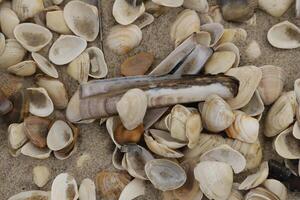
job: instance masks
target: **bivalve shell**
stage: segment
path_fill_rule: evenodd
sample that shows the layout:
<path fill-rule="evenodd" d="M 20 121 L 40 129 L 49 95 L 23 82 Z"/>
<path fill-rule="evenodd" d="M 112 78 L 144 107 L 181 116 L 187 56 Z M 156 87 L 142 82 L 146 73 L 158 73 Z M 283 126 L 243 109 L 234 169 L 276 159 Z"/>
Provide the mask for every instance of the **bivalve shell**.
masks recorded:
<path fill-rule="evenodd" d="M 44 8 L 43 0 L 13 0 L 12 3 L 12 8 L 16 13 L 21 21 L 24 21 L 28 19 L 29 18 L 31 18 L 36 14 L 42 11 Z"/>
<path fill-rule="evenodd" d="M 234 52 L 228 51 L 216 51 L 209 59 L 205 65 L 204 67 L 205 69 L 205 73 L 208 74 L 215 74 L 224 73 L 230 69 L 233 65 L 236 59 L 236 56 Z"/>
<path fill-rule="evenodd" d="M 56 69 L 46 58 L 41 55 L 37 53 L 34 52 L 31 54 L 33 59 L 36 63 L 40 70 L 49 76 L 53 77 L 54 78 L 58 78 L 58 73 Z"/>
<path fill-rule="evenodd" d="M 2 53 L 3 53 L 5 49 L 5 44 L 6 46 L 5 41 L 5 37 L 0 31 L 0 55 L 2 55 Z"/>
<path fill-rule="evenodd" d="M 82 181 L 79 188 L 79 199 L 82 200 L 96 200 L 96 187 L 94 183 L 91 179 L 85 178 L 87 179 L 82 180 Z"/>
<path fill-rule="evenodd" d="M 0 116 L 6 115 L 8 113 L 12 110 L 13 110 L 13 106 L 12 102 L 8 99 L 1 89 L 0 90 Z"/>
<path fill-rule="evenodd" d="M 47 192 L 38 190 L 34 190 L 32 191 L 27 191 L 19 193 L 9 198 L 8 200 L 20 200 L 35 199 L 50 200 L 51 196 L 50 198 L 50 192 Z"/>
<path fill-rule="evenodd" d="M 13 33 L 15 28 L 20 22 L 19 18 L 18 17 L 14 11 L 9 8 L 1 8 L 0 17 L 0 22 L 1 30 L 6 37 L 11 39 L 15 38 L 14 33 Z M 1 52 L 0 54 L 1 56 Z"/>
<path fill-rule="evenodd" d="M 36 71 L 37 65 L 33 60 L 26 60 L 28 61 L 23 61 L 15 65 L 11 66 L 8 69 L 7 67 L 7 71 L 18 76 L 29 76 L 33 75 Z"/>
<path fill-rule="evenodd" d="M 24 145 L 27 141 L 28 140 L 25 134 L 24 125 L 24 123 L 16 124 L 18 123 L 12 123 L 14 124 L 10 124 L 8 128 L 8 140 L 9 146 L 13 149 L 18 149 Z"/>
<path fill-rule="evenodd" d="M 0 56 L 0 69 L 5 69 L 22 61 L 24 57 L 26 54 L 26 50 L 14 39 L 7 39 L 5 42 L 5 48 L 1 55 Z"/>
<path fill-rule="evenodd" d="M 279 197 L 280 200 L 287 200 L 288 198 L 287 199 L 288 194 L 287 189 L 284 184 L 277 180 L 273 179 L 267 179 L 263 184 L 264 187 L 268 190 L 273 193 L 278 197 Z"/>
<path fill-rule="evenodd" d="M 291 0 L 258 0 L 258 4 L 260 9 L 261 9 L 269 14 L 274 17 L 279 17 L 283 15 L 293 3 L 295 1 Z"/>
<path fill-rule="evenodd" d="M 173 149 L 178 149 L 183 147 L 186 146 L 186 143 L 175 139 L 172 137 L 171 137 L 170 133 L 166 132 L 166 131 L 154 129 L 150 129 L 149 131 L 154 139 L 159 143 L 165 145 L 170 148 Z"/>
<path fill-rule="evenodd" d="M 179 7 L 183 5 L 184 1 L 185 0 L 152 0 L 153 2 L 159 5 L 160 5 L 168 7 Z"/>
<path fill-rule="evenodd" d="M 207 0 L 184 0 L 183 7 L 190 9 L 192 9 L 200 13 L 207 13 L 209 9 L 209 6 Z"/>
<path fill-rule="evenodd" d="M 145 12 L 145 8 L 144 3 L 139 4 L 141 5 L 134 6 L 128 3 L 127 0 L 115 0 L 113 7 L 112 13 L 115 19 L 119 24 L 124 25 L 128 25 L 132 23 L 138 18 Z"/>
<path fill-rule="evenodd" d="M 90 76 L 94 78 L 102 78 L 106 77 L 108 73 L 108 69 L 103 52 L 102 51 L 102 50 L 96 47 L 91 47 L 85 50 L 88 53 L 90 61 L 90 65 L 89 76 Z"/>
<path fill-rule="evenodd" d="M 27 88 L 29 99 L 29 112 L 34 115 L 41 117 L 46 117 L 50 115 L 54 110 L 54 106 L 52 101 L 47 92 L 44 88 L 38 87 L 40 88 Z"/>
<path fill-rule="evenodd" d="M 52 184 L 51 191 L 51 199 L 70 200 L 77 200 L 79 196 L 78 191 L 76 180 L 75 181 L 74 177 L 67 173 L 64 173 L 57 175 Z"/>
<path fill-rule="evenodd" d="M 266 189 L 261 187 L 257 187 L 257 188 L 251 190 L 246 194 L 245 199 L 246 200 L 255 200 L 259 199 L 264 200 L 279 200 L 279 198 L 273 193 Z"/>
<path fill-rule="evenodd" d="M 136 25 L 141 29 L 142 29 L 153 23 L 155 19 L 153 15 L 149 13 L 146 12 L 140 16 L 137 20 L 135 20 L 134 24 Z"/>
<path fill-rule="evenodd" d="M 224 28 L 222 24 L 218 23 L 207 23 L 209 24 L 205 24 L 200 27 L 201 31 L 209 32 L 211 36 L 211 41 L 210 46 L 215 46 L 221 38 L 224 32 Z"/>
<path fill-rule="evenodd" d="M 244 112 L 250 116 L 255 117 L 261 115 L 264 111 L 265 107 L 263 102 L 257 89 L 254 94 L 248 104 L 242 108 L 240 109 Z"/>
<path fill-rule="evenodd" d="M 46 13 L 46 26 L 51 30 L 61 34 L 70 34 L 72 33 L 68 26 L 67 26 L 66 22 L 64 18 L 63 11 L 61 10 L 53 10 L 55 11 L 50 11 Z"/>
<path fill-rule="evenodd" d="M 86 52 L 84 52 L 76 58 L 68 65 L 67 70 L 68 75 L 69 75 L 80 83 L 85 83 L 88 81 L 88 77 L 90 68 L 90 61 L 89 54 Z"/>
<path fill-rule="evenodd" d="M 39 148 L 35 146 L 35 145 L 30 142 L 28 142 L 21 148 L 21 152 L 23 155 L 38 159 L 45 159 L 49 158 L 52 151 L 50 149 L 46 148 Z"/>
<path fill-rule="evenodd" d="M 191 111 L 187 108 L 183 106 L 178 104 L 173 107 L 171 111 L 170 122 L 170 132 L 172 137 L 181 141 L 187 141 L 186 132 L 186 124 L 188 117 L 191 113 Z"/>
<path fill-rule="evenodd" d="M 132 200 L 140 196 L 145 195 L 145 182 L 142 180 L 136 178 L 130 182 L 124 189 L 121 193 L 119 199 L 120 200 Z"/>
<path fill-rule="evenodd" d="M 50 171 L 48 167 L 44 166 L 35 166 L 33 169 L 33 180 L 36 185 L 41 188 L 42 187 L 46 185 L 50 178 Z"/>

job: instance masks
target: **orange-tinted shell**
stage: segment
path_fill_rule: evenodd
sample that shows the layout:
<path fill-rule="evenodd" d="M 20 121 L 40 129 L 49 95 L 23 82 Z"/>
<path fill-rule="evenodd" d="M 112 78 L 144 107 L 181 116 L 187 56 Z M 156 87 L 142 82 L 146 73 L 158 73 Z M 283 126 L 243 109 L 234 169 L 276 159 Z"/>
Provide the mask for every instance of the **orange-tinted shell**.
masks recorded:
<path fill-rule="evenodd" d="M 140 141 L 141 137 L 142 136 L 144 132 L 144 128 L 143 124 L 140 125 L 136 128 L 130 131 L 125 128 L 121 122 L 117 127 L 114 133 L 114 138 L 117 143 L 121 145 L 131 143 L 137 143 Z"/>

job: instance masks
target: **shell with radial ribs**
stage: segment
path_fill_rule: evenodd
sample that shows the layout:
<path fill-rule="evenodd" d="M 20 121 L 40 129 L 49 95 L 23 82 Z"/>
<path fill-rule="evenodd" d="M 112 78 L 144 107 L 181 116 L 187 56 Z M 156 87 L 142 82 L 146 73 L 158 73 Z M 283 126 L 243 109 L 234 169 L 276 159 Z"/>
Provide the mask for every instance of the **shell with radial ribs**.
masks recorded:
<path fill-rule="evenodd" d="M 33 17 L 36 14 L 42 11 L 43 11 L 44 7 L 43 0 L 12 0 L 12 8 L 18 16 L 21 21 L 24 21 L 28 19 Z"/>
<path fill-rule="evenodd" d="M 0 20 L 1 30 L 4 35 L 8 38 L 14 39 L 14 29 L 20 22 L 19 18 L 18 17 L 14 11 L 9 8 L 4 7 L 6 8 L 1 8 L 0 16 Z"/>
<path fill-rule="evenodd" d="M 173 107 L 171 111 L 170 122 L 170 132 L 172 137 L 181 141 L 187 141 L 188 139 L 186 135 L 186 123 L 189 116 L 190 114 L 191 116 L 191 111 L 187 108 L 183 106 L 178 104 Z"/>
<path fill-rule="evenodd" d="M 86 52 L 84 52 L 81 54 L 70 63 L 68 65 L 67 70 L 67 74 L 69 75 L 80 83 L 85 83 L 88 81 L 88 77 L 90 68 L 90 61 L 89 54 Z"/>
<path fill-rule="evenodd" d="M 6 39 L 5 42 L 5 46 L 4 50 L 0 56 L 0 69 L 5 69 L 22 61 L 26 54 L 26 50 L 14 39 Z"/>

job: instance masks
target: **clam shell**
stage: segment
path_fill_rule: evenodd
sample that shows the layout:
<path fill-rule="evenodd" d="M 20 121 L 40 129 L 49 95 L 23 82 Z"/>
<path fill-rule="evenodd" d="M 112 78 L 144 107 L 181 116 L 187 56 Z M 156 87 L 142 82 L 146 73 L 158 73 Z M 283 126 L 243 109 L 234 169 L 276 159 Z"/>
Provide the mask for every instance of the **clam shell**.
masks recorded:
<path fill-rule="evenodd" d="M 264 135 L 268 137 L 272 137 L 277 135 L 284 130 L 290 126 L 294 121 L 295 114 L 296 110 L 296 99 L 294 91 L 290 91 L 283 94 L 282 94 L 272 106 L 270 110 L 268 111 L 265 122 L 265 128 Z"/>
<path fill-rule="evenodd" d="M 50 115 L 54 110 L 54 106 L 52 101 L 47 92 L 45 89 L 40 87 L 41 88 L 27 88 L 29 99 L 29 112 L 34 115 L 41 117 L 46 117 Z"/>
<path fill-rule="evenodd" d="M 50 192 L 41 191 L 37 190 L 32 190 L 34 191 L 27 191 L 19 193 L 9 198 L 8 200 L 22 200 L 33 199 L 37 199 L 50 200 L 51 199 L 50 194 Z"/>
<path fill-rule="evenodd" d="M 170 113 L 164 116 L 156 122 L 155 123 L 153 126 L 155 128 L 161 130 L 169 131 L 170 127 L 170 122 L 171 124 L 170 120 L 171 115 Z"/>
<path fill-rule="evenodd" d="M 85 83 L 88 81 L 88 77 L 90 68 L 90 60 L 89 55 L 87 52 L 83 52 L 68 65 L 67 70 L 68 75 L 69 75 L 80 83 Z"/>
<path fill-rule="evenodd" d="M 78 191 L 76 180 L 75 181 L 74 177 L 67 173 L 63 173 L 56 176 L 56 177 L 53 181 L 51 189 L 51 199 L 70 200 L 74 200 L 78 199 L 79 196 Z"/>
<path fill-rule="evenodd" d="M 49 58 L 52 63 L 59 65 L 63 65 L 68 63 L 72 61 L 84 51 L 87 45 L 87 42 L 83 39 L 79 37 L 71 35 L 62 35 L 54 42 L 49 51 Z M 76 1 L 71 1 L 74 2 L 78 2 Z"/>
<path fill-rule="evenodd" d="M 200 27 L 201 31 L 205 31 L 210 33 L 211 37 L 211 42 L 210 46 L 215 46 L 221 38 L 224 32 L 224 26 L 219 23 L 208 23 L 210 24 L 205 24 Z"/>
<path fill-rule="evenodd" d="M 142 75 L 146 74 L 146 73 L 151 66 L 154 60 L 154 56 L 150 53 L 146 52 L 141 52 L 137 54 L 126 59 L 121 65 L 121 74 L 125 76 L 133 76 Z"/>
<path fill-rule="evenodd" d="M 102 78 L 106 77 L 108 73 L 108 69 L 103 52 L 102 51 L 102 50 L 96 47 L 91 47 L 85 50 L 88 53 L 90 61 L 90 65 L 89 76 L 90 76 L 94 78 Z"/>
<path fill-rule="evenodd" d="M 25 134 L 24 125 L 24 123 L 19 123 L 21 124 L 15 123 L 11 124 L 10 124 L 8 128 L 8 142 L 10 147 L 15 150 L 21 148 L 27 141 L 28 140 Z"/>
<path fill-rule="evenodd" d="M 300 79 L 296 79 L 294 83 L 294 89 L 296 97 L 297 102 L 299 105 L 300 101 Z"/>
<path fill-rule="evenodd" d="M 5 48 L 3 52 L 0 56 L 0 69 L 5 69 L 22 61 L 26 53 L 26 50 L 14 39 L 7 39 L 5 42 Z"/>
<path fill-rule="evenodd" d="M 28 142 L 21 148 L 21 152 L 23 155 L 38 159 L 45 159 L 49 158 L 52 151 L 50 149 L 46 148 L 39 148 L 35 146 L 35 145 L 30 142 Z"/>
<path fill-rule="evenodd" d="M 178 149 L 183 147 L 186 146 L 186 143 L 175 139 L 172 137 L 171 137 L 170 133 L 160 130 L 154 129 L 150 129 L 149 132 L 150 132 L 152 137 L 160 144 L 165 145 L 169 148 L 172 149 Z"/>
<path fill-rule="evenodd" d="M 142 180 L 135 178 L 127 185 L 126 186 L 123 191 L 122 191 L 120 195 L 119 200 L 131 200 L 135 199 L 135 198 L 140 196 L 145 195 L 145 182 Z"/>
<path fill-rule="evenodd" d="M 237 43 L 245 41 L 247 39 L 247 35 L 248 35 L 246 30 L 242 28 L 227 28 L 229 29 L 224 29 L 224 32 L 221 38 L 218 43 L 220 44 L 223 43 Z"/>
<path fill-rule="evenodd" d="M 253 117 L 261 115 L 264 111 L 265 107 L 263 102 L 257 89 L 254 94 L 248 104 L 242 108 L 240 109 L 244 112 L 250 116 L 254 116 Z"/>
<path fill-rule="evenodd" d="M 115 19 L 119 24 L 124 25 L 128 25 L 132 23 L 138 18 L 145 12 L 145 8 L 144 3 L 141 3 L 141 4 L 137 6 L 133 6 L 129 4 L 126 0 L 116 0 L 113 5 L 113 8 L 112 13 Z"/>
<path fill-rule="evenodd" d="M 223 162 L 229 164 L 232 168 L 235 174 L 236 173 L 237 174 L 241 172 L 245 169 L 246 165 L 246 160 L 244 156 L 239 152 L 233 149 L 229 146 L 225 144 L 226 145 L 221 145 L 215 148 L 204 153 L 200 158 L 200 162 L 205 161 L 214 161 Z"/>
<path fill-rule="evenodd" d="M 230 196 L 229 195 L 228 200 L 244 200 L 243 194 L 239 191 L 236 189 L 232 189 Z"/>
<path fill-rule="evenodd" d="M 273 193 L 278 197 L 279 197 L 280 200 L 285 200 L 289 199 L 287 198 L 288 192 L 287 194 L 287 189 L 284 184 L 283 185 L 280 181 L 273 179 L 267 179 L 263 184 L 264 187 L 268 190 Z"/>
<path fill-rule="evenodd" d="M 209 32 L 203 31 L 201 31 L 195 34 L 195 35 L 197 43 L 203 46 L 205 46 L 209 47 L 211 42 L 211 36 Z"/>
<path fill-rule="evenodd" d="M 288 21 L 284 21 L 282 22 L 277 24 L 270 28 L 267 35 L 268 40 L 271 45 L 277 48 L 284 49 L 291 49 L 300 47 L 300 28 L 293 24 Z"/>
<path fill-rule="evenodd" d="M 5 49 L 5 44 L 6 46 L 5 41 L 5 37 L 0 31 L 0 55 L 2 55 L 2 53 L 3 53 Z"/>
<path fill-rule="evenodd" d="M 239 48 L 234 44 L 230 42 L 226 42 L 228 43 L 223 43 L 219 45 L 215 48 L 215 51 L 229 51 L 234 53 L 235 55 L 235 60 L 232 66 L 233 67 L 238 67 L 240 62 L 240 55 Z"/>
<path fill-rule="evenodd" d="M 230 51 L 216 51 L 209 59 L 205 65 L 204 67 L 206 75 L 207 74 L 215 74 L 224 73 L 230 69 L 233 65 L 236 59 L 236 54 Z"/>
<path fill-rule="evenodd" d="M 36 24 L 30 23 L 24 23 L 17 25 L 14 30 L 14 35 L 18 42 L 26 49 L 31 52 L 36 52 L 40 50 L 48 44 L 49 44 L 52 39 L 52 34 L 48 29 Z"/>
<path fill-rule="evenodd" d="M 136 25 L 141 29 L 142 29 L 153 23 L 155 19 L 153 15 L 149 13 L 146 12 L 140 16 L 137 20 L 135 20 L 134 24 Z"/>
<path fill-rule="evenodd" d="M 1 8 L 0 16 L 0 20 L 1 30 L 4 35 L 8 38 L 15 38 L 14 33 L 13 33 L 15 28 L 20 22 L 19 18 L 18 17 L 14 11 L 9 8 Z"/>
<path fill-rule="evenodd" d="M 72 33 L 68 26 L 67 26 L 66 22 L 64 18 L 63 11 L 61 10 L 53 10 L 55 11 L 50 11 L 46 13 L 46 26 L 51 30 L 61 34 L 70 34 Z"/>
<path fill-rule="evenodd" d="M 292 133 L 295 138 L 300 140 L 300 129 L 299 122 L 296 121 L 294 124 L 293 128 L 293 132 Z"/>
<path fill-rule="evenodd" d="M 281 94 L 282 93 L 286 77 L 286 75 L 282 68 L 276 66 L 270 65 L 265 65 L 259 68 L 262 70 L 262 78 L 260 83 L 258 87 L 258 91 L 265 105 L 269 105 L 273 103 Z"/>
<path fill-rule="evenodd" d="M 117 54 L 122 55 L 127 53 L 139 45 L 142 39 L 142 33 L 139 27 L 135 25 L 129 25 L 125 26 L 117 25 L 113 27 L 112 27 L 110 31 L 106 41 L 108 46 L 111 50 Z"/>
<path fill-rule="evenodd" d="M 178 104 L 173 107 L 171 111 L 170 122 L 170 132 L 172 137 L 181 141 L 187 141 L 186 132 L 186 124 L 188 117 L 191 113 L 191 111 L 187 108 L 183 106 Z"/>
<path fill-rule="evenodd" d="M 255 200 L 259 199 L 274 200 L 279 200 L 279 198 L 273 193 L 268 190 L 261 187 L 257 187 L 257 188 L 251 190 L 246 194 L 245 199 L 246 200 Z"/>
<path fill-rule="evenodd" d="M 175 42 L 175 46 L 178 46 L 183 41 L 191 35 L 196 32 L 199 32 L 200 30 L 200 19 L 198 15 L 194 10 L 186 9 L 179 13 L 179 14 L 174 22 L 171 27 L 170 36 L 171 36 L 171 40 Z"/>
<path fill-rule="evenodd" d="M 240 185 L 238 189 L 241 190 L 248 190 L 256 187 L 263 183 L 267 178 L 269 173 L 269 171 L 268 162 L 263 162 L 261 165 L 259 170 L 254 174 L 247 176 L 247 177 Z"/>
<path fill-rule="evenodd" d="M 269 14 L 274 17 L 279 17 L 283 15 L 288 9 L 294 1 L 292 0 L 270 0 L 258 0 L 258 4 L 260 9 L 261 9 Z"/>
<path fill-rule="evenodd" d="M 238 95 L 234 98 L 227 100 L 227 102 L 232 108 L 233 109 L 238 109 L 243 107 L 248 104 L 255 91 L 259 84 L 262 77 L 262 73 L 260 69 L 254 66 L 245 66 L 243 67 L 233 68 L 226 72 L 226 75 L 232 76 L 238 79 L 240 82 Z M 253 74 L 250 77 L 249 74 Z"/>
<path fill-rule="evenodd" d="M 21 21 L 24 21 L 28 19 L 29 18 L 31 18 L 36 14 L 42 11 L 44 8 L 43 0 L 12 0 L 12 8 L 16 13 Z"/>
<path fill-rule="evenodd" d="M 186 135 L 188 139 L 188 147 L 191 148 L 195 147 L 197 144 L 199 140 L 201 132 L 203 129 L 203 127 L 201 117 L 199 112 L 195 111 L 193 111 L 188 117 L 186 123 Z"/>
<path fill-rule="evenodd" d="M 33 59 L 36 63 L 40 70 L 44 72 L 46 74 L 54 78 L 58 78 L 58 73 L 56 69 L 46 58 L 41 55 L 37 53 L 34 52 L 31 54 Z"/>
<path fill-rule="evenodd" d="M 73 136 L 73 132 L 70 126 L 65 122 L 61 120 L 56 120 L 58 121 L 55 121 L 49 130 L 47 137 L 47 145 L 51 150 L 56 151 L 61 150 L 68 146 L 68 145 L 72 143 L 74 137 Z"/>
<path fill-rule="evenodd" d="M 146 12 L 150 13 L 151 14 L 155 17 L 158 17 L 163 14 L 168 10 L 168 7 L 163 6 L 153 2 L 154 1 L 147 1 L 143 4 L 145 4 Z"/>
<path fill-rule="evenodd" d="M 33 75 L 36 71 L 37 64 L 32 60 L 26 60 L 28 61 L 23 61 L 19 63 L 9 67 L 8 69 L 7 67 L 7 71 L 18 76 L 29 76 Z"/>
<path fill-rule="evenodd" d="M 184 0 L 152 0 L 153 2 L 159 5 L 160 5 L 168 7 L 179 7 L 183 5 Z"/>
<path fill-rule="evenodd" d="M 71 149 L 68 151 L 66 151 L 63 149 L 59 151 L 54 151 L 54 155 L 56 159 L 57 158 L 59 160 L 63 160 L 67 159 L 73 155 L 77 150 L 77 146 L 76 144 L 72 145 L 71 144 L 66 147 L 66 148 L 70 148 L 68 147 L 70 146 Z"/>
<path fill-rule="evenodd" d="M 64 10 L 64 17 L 67 25 L 72 31 L 74 33 L 87 41 L 94 41 L 98 35 L 99 31 L 100 22 L 99 21 L 98 11 L 97 8 L 84 2 L 76 0 L 77 1 L 71 1 L 65 5 Z M 94 11 L 97 10 L 97 12 Z"/>
<path fill-rule="evenodd" d="M 112 154 L 112 163 L 115 168 L 119 170 L 125 170 L 122 165 L 122 162 L 124 155 L 117 146 L 116 148 L 115 146 L 114 152 Z"/>
<path fill-rule="evenodd" d="M 79 199 L 84 200 L 96 200 L 96 190 L 95 192 L 96 188 L 94 182 L 90 179 L 87 178 L 83 180 L 82 181 L 79 188 Z"/>
<path fill-rule="evenodd" d="M 233 173 L 231 168 L 228 164 L 220 162 L 214 161 L 205 161 L 198 163 L 194 170 L 195 179 L 199 182 L 201 191 L 203 192 L 208 199 L 214 199 L 219 200 L 228 198 L 231 192 L 233 181 Z"/>
<path fill-rule="evenodd" d="M 163 159 L 154 159 L 150 161 L 145 165 L 145 170 L 146 174 L 150 181 L 154 186 L 156 188 L 163 191 L 172 190 L 176 189 L 182 186 L 185 182 L 187 178 L 185 172 L 182 168 L 182 167 L 177 164 L 176 163 L 169 160 Z"/>
<path fill-rule="evenodd" d="M 45 166 L 35 166 L 33 169 L 33 182 L 40 188 L 45 186 L 49 180 L 50 178 L 50 174 L 51 176 L 49 168 Z"/>
<path fill-rule="evenodd" d="M 1 89 L 0 90 L 0 116 L 4 115 L 8 113 L 13 109 L 13 105 L 11 101 L 7 98 Z"/>
<path fill-rule="evenodd" d="M 200 13 L 207 13 L 209 9 L 209 6 L 207 0 L 184 0 L 183 7 L 185 8 L 192 9 Z"/>

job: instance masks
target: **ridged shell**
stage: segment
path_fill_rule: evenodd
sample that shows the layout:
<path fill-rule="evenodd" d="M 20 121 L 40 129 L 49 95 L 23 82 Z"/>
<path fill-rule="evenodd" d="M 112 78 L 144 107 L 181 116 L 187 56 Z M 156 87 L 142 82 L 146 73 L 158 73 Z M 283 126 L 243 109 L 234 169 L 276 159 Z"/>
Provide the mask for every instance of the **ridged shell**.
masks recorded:
<path fill-rule="evenodd" d="M 112 12 L 115 19 L 119 24 L 124 25 L 128 25 L 132 23 L 138 18 L 145 12 L 145 8 L 144 3 L 141 3 L 141 4 L 137 6 L 133 6 L 129 4 L 126 0 L 116 0 L 113 5 L 113 9 Z"/>
<path fill-rule="evenodd" d="M 0 20 L 1 30 L 6 37 L 9 38 L 13 39 L 14 37 L 14 29 L 20 22 L 19 18 L 18 17 L 14 11 L 9 8 L 1 8 L 0 16 Z M 0 54 L 1 56 L 1 52 Z"/>
<path fill-rule="evenodd" d="M 193 112 L 188 116 L 186 123 L 186 135 L 188 139 L 188 147 L 190 148 L 194 148 L 197 144 L 199 140 L 201 132 L 202 132 L 203 128 L 202 122 L 200 114 L 196 109 L 195 111 L 191 111 Z"/>
<path fill-rule="evenodd" d="M 140 196 L 145 195 L 145 181 L 135 178 L 127 185 L 126 186 L 123 191 L 122 191 L 120 195 L 119 200 L 131 200 L 135 199 L 135 198 Z"/>
<path fill-rule="evenodd" d="M 12 0 L 12 8 L 16 13 L 21 21 L 24 21 L 28 19 L 29 18 L 31 18 L 36 14 L 42 11 L 44 8 L 43 0 Z"/>
<path fill-rule="evenodd" d="M 18 76 L 29 76 L 33 75 L 36 71 L 37 65 L 33 60 L 26 60 L 28 61 L 23 61 L 15 65 L 11 66 L 8 69 L 7 67 L 7 71 Z"/>
<path fill-rule="evenodd" d="M 268 190 L 273 193 L 278 197 L 279 197 L 280 200 L 287 200 L 288 198 L 288 194 L 287 189 L 285 185 L 279 181 L 274 179 L 267 179 L 263 184 L 264 187 Z"/>
<path fill-rule="evenodd" d="M 56 69 L 46 58 L 41 55 L 37 53 L 34 52 L 31 54 L 33 59 L 36 63 L 40 70 L 49 76 L 53 77 L 54 78 L 58 78 L 58 73 Z"/>
<path fill-rule="evenodd" d="M 84 52 L 76 58 L 68 65 L 67 70 L 68 75 L 69 75 L 80 83 L 85 83 L 88 81 L 88 77 L 90 68 L 90 61 L 89 54 L 86 52 Z"/>
<path fill-rule="evenodd" d="M 211 42 L 211 36 L 209 32 L 203 31 L 201 31 L 197 33 L 196 32 L 195 36 L 197 44 L 198 44 L 209 47 Z"/>
<path fill-rule="evenodd" d="M 26 53 L 26 50 L 14 39 L 7 39 L 5 42 L 5 48 L 3 52 L 0 56 L 0 69 L 5 69 L 22 61 Z"/>
<path fill-rule="evenodd" d="M 78 191 L 76 180 L 75 181 L 74 177 L 67 173 L 63 173 L 56 176 L 56 177 L 53 181 L 51 189 L 51 199 L 70 200 L 77 200 L 79 196 Z"/>
<path fill-rule="evenodd" d="M 170 122 L 170 132 L 172 137 L 181 141 L 186 141 L 188 140 L 186 136 L 186 124 L 188 117 L 191 113 L 191 111 L 187 108 L 183 106 L 178 104 L 173 107 L 171 111 Z"/>
<path fill-rule="evenodd" d="M 84 51 L 88 53 L 90 61 L 90 65 L 89 76 L 90 76 L 94 78 L 102 78 L 106 77 L 108 73 L 108 69 L 103 52 L 102 51 L 102 50 L 96 47 L 91 47 L 87 49 Z"/>
<path fill-rule="evenodd" d="M 259 199 L 264 200 L 279 200 L 279 198 L 273 193 L 266 189 L 261 187 L 257 187 L 257 188 L 251 190 L 246 194 L 245 199 L 246 200 L 255 200 Z"/>

